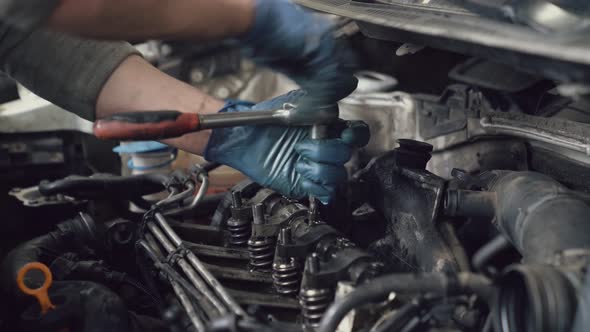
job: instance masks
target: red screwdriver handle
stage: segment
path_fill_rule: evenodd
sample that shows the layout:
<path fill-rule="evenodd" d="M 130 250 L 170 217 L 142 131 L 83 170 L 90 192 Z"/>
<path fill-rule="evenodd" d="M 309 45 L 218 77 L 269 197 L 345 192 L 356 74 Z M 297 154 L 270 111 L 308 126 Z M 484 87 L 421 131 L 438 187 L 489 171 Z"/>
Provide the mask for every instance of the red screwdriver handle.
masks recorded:
<path fill-rule="evenodd" d="M 155 140 L 179 137 L 191 132 L 199 131 L 200 127 L 200 119 L 198 114 L 194 113 L 184 113 L 177 111 L 148 111 L 142 112 L 119 113 L 109 117 L 97 121 L 94 126 L 94 134 L 98 139 L 127 141 L 148 140 Z"/>

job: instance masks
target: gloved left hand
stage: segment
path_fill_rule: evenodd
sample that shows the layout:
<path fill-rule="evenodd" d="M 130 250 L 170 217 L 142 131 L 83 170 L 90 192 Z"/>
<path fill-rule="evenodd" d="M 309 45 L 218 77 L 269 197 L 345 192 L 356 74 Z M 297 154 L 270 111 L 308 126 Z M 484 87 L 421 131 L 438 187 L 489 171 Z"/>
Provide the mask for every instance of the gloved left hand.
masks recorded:
<path fill-rule="evenodd" d="M 353 148 L 367 145 L 370 135 L 368 126 L 363 122 L 341 122 L 344 128 L 337 139 L 309 140 L 309 127 L 251 126 L 215 129 L 212 133 L 205 152 L 205 158 L 210 161 L 217 162 L 230 166 L 240 171 L 258 183 L 291 198 L 302 198 L 311 193 L 325 204 L 332 199 L 339 184 L 346 181 L 348 175 L 343 165 L 350 159 Z M 256 105 L 240 102 L 229 102 L 221 112 L 244 112 L 252 110 L 265 110 L 282 108 L 285 103 L 296 104 L 306 94 L 302 91 L 298 90 Z"/>
<path fill-rule="evenodd" d="M 295 4 L 290 0 L 255 0 L 255 21 L 250 31 L 237 41 L 242 47 L 245 56 L 253 59 L 256 63 L 267 66 L 288 76 L 309 93 L 300 103 L 304 102 L 307 106 L 330 104 L 336 102 L 350 94 L 356 88 L 357 80 L 353 75 L 355 67 L 354 52 L 341 40 L 336 40 L 333 36 L 333 24 L 324 17 L 310 12 Z"/>

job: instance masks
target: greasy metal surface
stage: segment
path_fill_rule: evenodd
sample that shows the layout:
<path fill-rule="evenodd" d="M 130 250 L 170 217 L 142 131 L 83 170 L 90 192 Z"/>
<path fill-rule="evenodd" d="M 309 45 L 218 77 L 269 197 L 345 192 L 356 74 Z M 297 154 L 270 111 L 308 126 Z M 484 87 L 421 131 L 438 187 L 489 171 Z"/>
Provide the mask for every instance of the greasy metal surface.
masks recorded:
<path fill-rule="evenodd" d="M 449 0 L 426 0 L 428 1 L 420 0 L 377 0 L 376 2 L 388 4 L 401 5 L 410 8 L 415 8 L 424 10 L 428 10 L 440 13 L 465 14 L 476 15 L 457 3 L 457 1 Z"/>
<path fill-rule="evenodd" d="M 287 123 L 291 113 L 287 110 L 273 110 L 271 111 L 264 111 L 242 112 L 229 113 L 207 114 L 200 117 L 202 129 L 209 129 L 229 127 L 249 125 L 283 124 Z"/>
<path fill-rule="evenodd" d="M 289 104 L 284 104 L 283 109 L 241 112 L 208 114 L 200 115 L 200 124 L 199 129 L 210 129 L 230 127 L 250 125 L 284 125 L 303 126 L 329 123 L 337 119 L 338 115 L 338 110 L 337 105 L 318 106 L 313 109 L 313 112 L 307 112 L 299 110 L 295 105 Z"/>
<path fill-rule="evenodd" d="M 436 222 L 442 202 L 445 181 L 429 172 L 419 169 L 408 169 L 403 166 L 406 156 L 399 154 L 396 150 L 373 159 L 369 164 L 359 175 L 370 189 L 368 193 L 371 205 L 381 213 L 387 220 L 387 234 L 382 238 L 371 245 L 372 251 L 378 254 L 380 259 L 402 271 L 424 272 L 429 271 L 456 271 L 458 266 L 450 249 L 437 229 Z"/>
<path fill-rule="evenodd" d="M 588 29 L 589 18 L 579 11 L 570 11 L 547 0 L 521 0 L 513 3 L 513 7 L 515 19 L 528 24 L 542 31 L 569 32 L 575 33 L 577 30 Z"/>
<path fill-rule="evenodd" d="M 299 305 L 296 299 L 289 297 L 282 296 L 274 294 L 267 294 L 259 292 L 252 292 L 230 289 L 229 291 L 232 296 L 239 302 L 243 304 L 258 305 L 269 307 L 283 308 L 292 309 L 298 309 Z"/>
<path fill-rule="evenodd" d="M 502 169 L 522 170 L 527 167 L 526 149 L 522 142 L 529 142 L 536 145 L 541 144 L 546 148 L 583 163 L 590 164 L 590 125 L 564 119 L 535 116 L 514 112 L 495 111 L 479 92 L 452 85 L 441 97 L 426 95 L 412 95 L 401 92 L 353 95 L 341 101 L 342 118 L 364 120 L 371 127 L 372 137 L 368 145 L 359 151 L 362 158 L 371 158 L 395 148 L 397 139 L 406 138 L 426 142 L 434 146 L 433 156 L 427 169 L 438 175 L 448 179 L 453 168 L 461 168 L 471 171 L 476 171 L 487 165 Z M 505 156 L 505 163 L 497 159 L 492 160 L 485 157 L 499 154 Z"/>
<path fill-rule="evenodd" d="M 22 202 L 25 206 L 36 207 L 51 205 L 74 204 L 82 203 L 84 201 L 79 201 L 71 197 L 60 194 L 49 196 L 43 196 L 39 191 L 39 189 L 36 185 L 35 187 L 25 188 L 26 189 L 18 188 L 14 188 L 8 193 L 17 199 Z"/>
<path fill-rule="evenodd" d="M 573 121 L 558 119 L 549 119 L 521 114 L 512 114 L 497 112 L 487 112 L 479 122 L 479 127 L 477 123 L 472 123 L 473 133 L 480 127 L 486 134 L 507 135 L 523 138 L 546 143 L 568 149 L 584 153 L 590 156 L 590 125 L 578 123 Z"/>
<path fill-rule="evenodd" d="M 248 260 L 249 258 L 247 249 L 235 248 L 227 248 L 223 247 L 200 244 L 185 242 L 186 247 L 194 252 L 198 256 L 202 256 L 222 258 L 227 258 L 241 260 Z"/>
<path fill-rule="evenodd" d="M 299 4 L 318 10 L 395 30 L 420 36 L 422 41 L 433 43 L 433 46 L 450 49 L 459 46 L 463 52 L 497 59 L 501 57 L 510 63 L 534 66 L 538 70 L 543 70 L 546 75 L 557 78 L 569 77 L 588 80 L 590 76 L 590 46 L 588 34 L 560 36 L 541 33 L 528 27 L 500 22 L 472 15 L 443 12 L 434 13 L 430 10 L 421 10 L 416 7 L 396 4 L 381 4 L 352 2 L 348 0 L 296 0 Z M 584 65 L 584 71 L 578 71 L 570 67 L 567 73 L 548 68 L 544 69 L 541 65 L 529 63 L 520 57 L 526 55 L 531 63 L 533 56 L 535 61 L 552 59 L 571 64 Z M 395 37 L 391 32 L 383 31 L 372 36 L 376 38 Z"/>
<path fill-rule="evenodd" d="M 218 278 L 224 280 L 232 280 L 272 284 L 273 280 L 270 274 L 266 272 L 250 271 L 246 269 L 242 269 L 229 267 L 225 266 L 221 266 L 210 264 L 205 264 L 209 271 Z"/>
<path fill-rule="evenodd" d="M 175 222 L 169 221 L 170 226 L 178 233 L 182 233 L 183 239 L 184 241 L 199 242 L 197 243 L 203 242 L 207 244 L 218 244 L 222 243 L 223 237 L 223 232 L 219 228 L 211 226 L 195 224 Z"/>

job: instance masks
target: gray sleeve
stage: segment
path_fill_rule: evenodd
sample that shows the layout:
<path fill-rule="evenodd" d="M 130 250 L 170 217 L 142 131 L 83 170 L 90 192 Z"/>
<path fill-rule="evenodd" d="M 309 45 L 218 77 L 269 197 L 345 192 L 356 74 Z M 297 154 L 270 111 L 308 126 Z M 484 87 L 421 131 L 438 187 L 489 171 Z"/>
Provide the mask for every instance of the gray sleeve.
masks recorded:
<path fill-rule="evenodd" d="M 60 0 L 0 0 L 0 19 L 4 22 L 17 27 L 23 30 L 31 30 L 39 25 L 51 16 L 52 13 L 60 3 Z"/>
<path fill-rule="evenodd" d="M 99 94 L 107 80 L 122 61 L 132 54 L 139 54 L 132 46 L 124 42 L 111 42 L 84 40 L 61 34 L 42 30 L 35 30 L 26 33 L 7 25 L 0 24 L 0 66 L 6 73 L 33 92 L 63 108 L 89 120 L 94 120 L 95 114 L 95 105 Z"/>

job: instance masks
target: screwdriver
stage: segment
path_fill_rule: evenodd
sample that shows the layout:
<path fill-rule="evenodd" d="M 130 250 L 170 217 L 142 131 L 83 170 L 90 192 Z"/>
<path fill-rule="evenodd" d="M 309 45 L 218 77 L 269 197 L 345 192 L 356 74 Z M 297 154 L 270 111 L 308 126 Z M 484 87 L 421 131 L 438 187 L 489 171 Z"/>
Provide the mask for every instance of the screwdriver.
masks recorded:
<path fill-rule="evenodd" d="M 119 113 L 97 121 L 94 127 L 94 135 L 100 139 L 106 139 L 126 141 L 147 140 L 157 140 L 180 137 L 186 134 L 203 130 L 251 125 L 305 126 L 330 123 L 338 119 L 338 108 L 337 104 L 314 108 L 314 112 L 299 112 L 294 104 L 284 104 L 282 109 L 241 112 L 233 112 L 209 114 L 187 113 L 172 110 Z"/>

